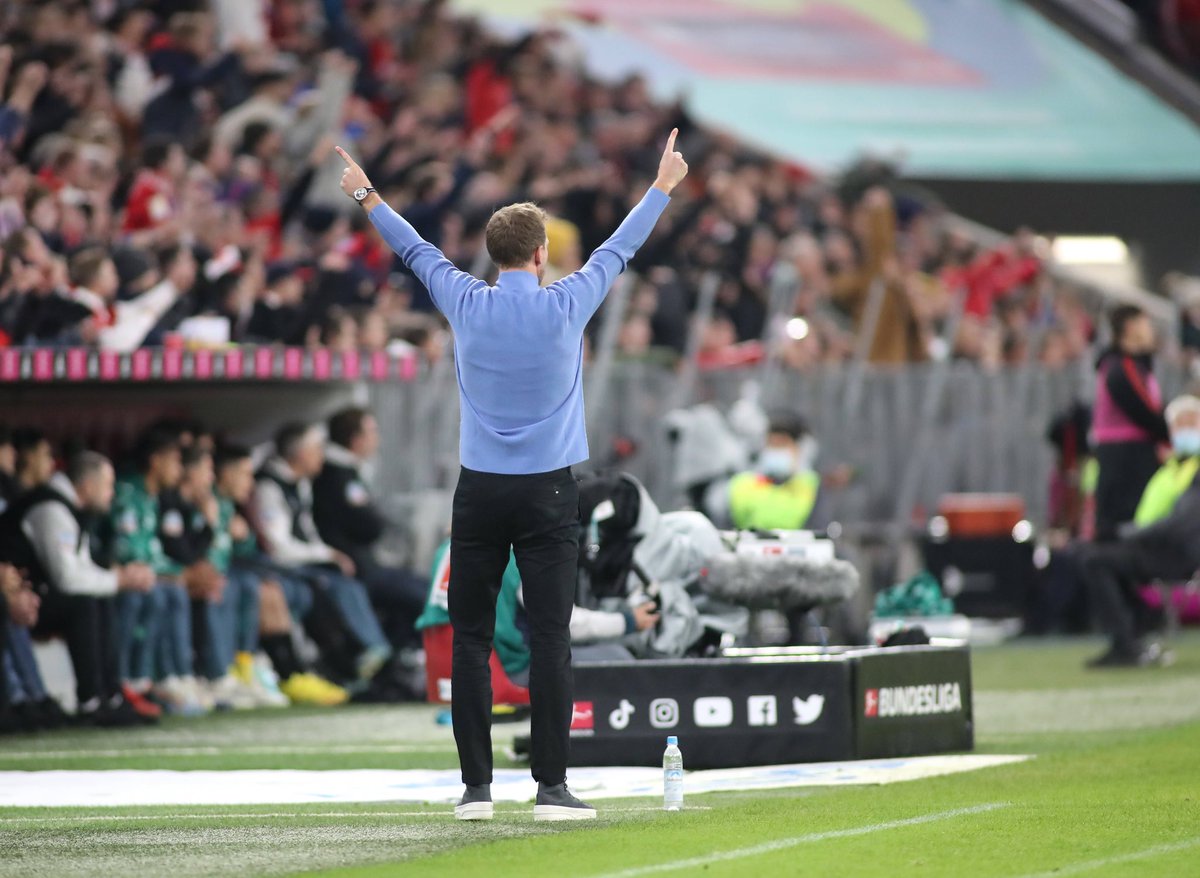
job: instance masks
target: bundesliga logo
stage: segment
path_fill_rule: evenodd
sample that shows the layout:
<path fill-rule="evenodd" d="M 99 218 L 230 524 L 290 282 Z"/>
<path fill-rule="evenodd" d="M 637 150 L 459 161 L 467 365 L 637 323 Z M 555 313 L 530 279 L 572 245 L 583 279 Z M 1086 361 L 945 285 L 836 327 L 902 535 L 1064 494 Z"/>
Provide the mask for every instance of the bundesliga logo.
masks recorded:
<path fill-rule="evenodd" d="M 956 683 L 945 684 L 869 689 L 865 691 L 864 708 L 864 717 L 881 717 L 947 714 L 962 711 L 960 686 Z"/>

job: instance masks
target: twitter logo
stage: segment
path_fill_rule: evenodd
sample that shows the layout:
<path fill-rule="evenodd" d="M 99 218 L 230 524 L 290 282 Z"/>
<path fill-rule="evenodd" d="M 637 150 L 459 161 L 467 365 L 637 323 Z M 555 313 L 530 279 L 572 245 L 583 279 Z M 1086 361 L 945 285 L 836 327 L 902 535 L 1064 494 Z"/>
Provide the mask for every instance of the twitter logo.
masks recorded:
<path fill-rule="evenodd" d="M 792 705 L 795 717 L 795 725 L 811 725 L 819 718 L 823 710 L 825 699 L 823 695 L 814 694 L 805 699 L 793 696 Z"/>

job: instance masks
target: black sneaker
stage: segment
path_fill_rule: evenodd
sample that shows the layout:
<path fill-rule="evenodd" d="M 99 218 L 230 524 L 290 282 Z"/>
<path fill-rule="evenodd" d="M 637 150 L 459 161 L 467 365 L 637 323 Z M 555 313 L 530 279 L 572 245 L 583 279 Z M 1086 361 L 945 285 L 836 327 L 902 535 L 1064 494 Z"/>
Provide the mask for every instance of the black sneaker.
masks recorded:
<path fill-rule="evenodd" d="M 540 783 L 534 809 L 534 821 L 558 821 L 596 819 L 596 809 L 572 795 L 565 783 L 549 786 Z"/>
<path fill-rule="evenodd" d="M 467 785 L 462 797 L 455 807 L 454 812 L 455 819 L 467 821 L 490 820 L 494 817 L 494 806 L 491 798 L 490 784 L 483 785 Z"/>
<path fill-rule="evenodd" d="M 1086 662 L 1086 667 L 1094 669 L 1138 667 L 1138 657 L 1140 650 L 1136 648 L 1120 648 L 1113 646 L 1101 655 L 1093 657 Z"/>
<path fill-rule="evenodd" d="M 158 719 L 138 712 L 125 698 L 118 694 L 100 705 L 90 704 L 82 706 L 76 716 L 77 721 L 82 725 L 109 728 L 124 728 L 158 724 Z"/>
<path fill-rule="evenodd" d="M 1093 669 L 1129 668 L 1148 667 L 1167 667 L 1174 663 L 1174 654 L 1157 643 L 1146 645 L 1137 644 L 1131 647 L 1121 648 L 1114 646 L 1103 654 L 1088 661 L 1087 667 Z"/>
<path fill-rule="evenodd" d="M 8 705 L 0 705 L 0 735 L 20 733 L 24 731 L 16 714 Z"/>
<path fill-rule="evenodd" d="M 40 716 L 43 728 L 50 729 L 56 729 L 65 727 L 71 724 L 71 717 L 65 713 L 60 705 L 54 698 L 47 696 L 34 704 Z"/>

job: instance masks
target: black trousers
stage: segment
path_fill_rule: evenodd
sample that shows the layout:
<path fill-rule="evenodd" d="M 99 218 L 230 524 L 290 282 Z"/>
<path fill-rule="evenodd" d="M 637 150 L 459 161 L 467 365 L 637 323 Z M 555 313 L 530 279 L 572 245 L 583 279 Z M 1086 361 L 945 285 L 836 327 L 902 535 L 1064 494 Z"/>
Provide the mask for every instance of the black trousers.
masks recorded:
<path fill-rule="evenodd" d="M 1185 580 L 1195 572 L 1195 566 L 1179 557 L 1179 553 L 1154 550 L 1135 540 L 1127 539 L 1082 547 L 1082 562 L 1094 610 L 1106 632 L 1111 636 L 1113 649 L 1126 652 L 1134 651 L 1138 645 L 1138 618 L 1144 604 L 1137 592 L 1138 587 L 1154 580 Z"/>
<path fill-rule="evenodd" d="M 82 705 L 94 698 L 106 699 L 115 694 L 119 686 L 116 662 L 116 642 L 114 636 L 114 598 L 66 594 L 55 589 L 42 591 L 37 633 L 46 635 L 61 634 L 66 641 L 76 679 L 78 703 Z"/>
<path fill-rule="evenodd" d="M 569 624 L 573 607 L 578 559 L 578 487 L 569 468 L 533 475 L 503 475 L 482 473 L 463 468 L 454 497 L 448 606 L 453 631 L 452 718 L 464 784 L 473 785 L 492 783 L 491 719 L 492 695 L 489 661 L 495 625 L 495 604 L 512 548 L 519 569 L 530 630 L 531 770 L 535 780 L 552 786 L 566 778 L 573 693 Z"/>
<path fill-rule="evenodd" d="M 1121 442 L 1096 445 L 1096 457 L 1099 467 L 1095 496 L 1096 542 L 1109 542 L 1116 539 L 1120 526 L 1132 520 L 1146 486 L 1160 466 L 1155 444 L 1151 442 Z"/>

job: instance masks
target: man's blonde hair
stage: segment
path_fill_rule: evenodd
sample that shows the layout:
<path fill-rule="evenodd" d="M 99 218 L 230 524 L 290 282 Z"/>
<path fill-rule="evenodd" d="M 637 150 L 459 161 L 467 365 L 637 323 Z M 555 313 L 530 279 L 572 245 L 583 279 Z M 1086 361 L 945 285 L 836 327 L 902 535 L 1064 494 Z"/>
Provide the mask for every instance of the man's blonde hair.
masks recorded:
<path fill-rule="evenodd" d="M 496 211 L 489 220 L 485 233 L 486 245 L 490 258 L 501 269 L 517 268 L 526 265 L 533 257 L 537 249 L 546 244 L 547 236 L 546 228 L 547 214 L 543 209 L 530 201 L 506 206 Z"/>

